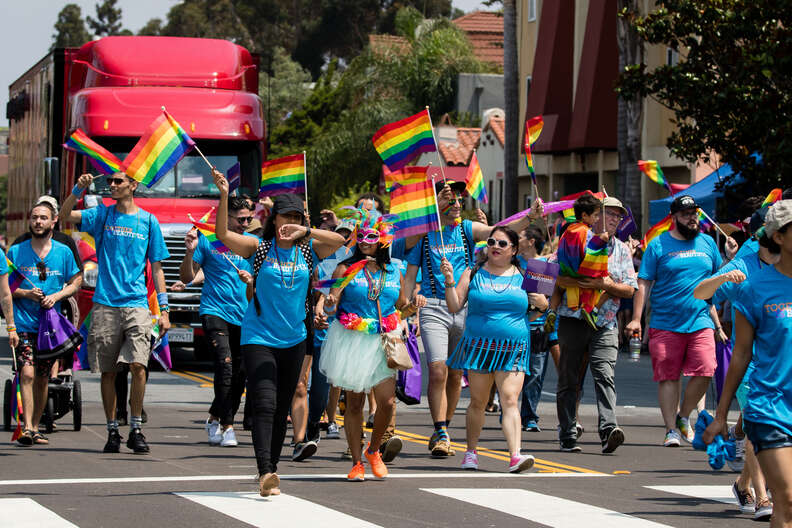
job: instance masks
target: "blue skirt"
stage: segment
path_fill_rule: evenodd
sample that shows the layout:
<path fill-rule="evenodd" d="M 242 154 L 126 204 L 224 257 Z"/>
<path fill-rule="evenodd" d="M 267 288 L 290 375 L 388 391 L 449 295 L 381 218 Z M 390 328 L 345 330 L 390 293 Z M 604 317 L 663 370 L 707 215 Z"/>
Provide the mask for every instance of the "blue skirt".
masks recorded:
<path fill-rule="evenodd" d="M 460 341 L 454 351 L 446 361 L 447 366 L 454 369 L 493 372 L 498 371 L 515 372 L 527 372 L 529 368 L 530 354 L 530 336 L 518 339 L 496 339 L 485 337 L 471 336 L 466 333 Z"/>

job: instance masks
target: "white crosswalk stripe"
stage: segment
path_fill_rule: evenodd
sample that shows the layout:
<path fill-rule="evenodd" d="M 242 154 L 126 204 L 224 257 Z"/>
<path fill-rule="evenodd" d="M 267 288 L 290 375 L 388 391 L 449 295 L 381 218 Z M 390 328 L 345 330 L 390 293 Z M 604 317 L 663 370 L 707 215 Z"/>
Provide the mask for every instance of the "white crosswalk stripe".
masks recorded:
<path fill-rule="evenodd" d="M 192 492 L 190 493 L 175 493 L 179 496 L 259 528 L 291 528 L 295 526 L 308 525 L 342 526 L 346 528 L 380 528 L 377 525 L 309 501 L 285 494 L 269 498 L 263 498 L 253 493 L 215 492 Z"/>
<path fill-rule="evenodd" d="M 0 526 L 6 528 L 78 528 L 77 526 L 59 516 L 55 513 L 39 504 L 35 501 L 29 498 L 2 498 L 0 501 Z"/>
<path fill-rule="evenodd" d="M 656 528 L 668 526 L 618 512 L 578 502 L 520 489 L 504 489 L 425 488 L 421 490 L 498 511 L 555 528 L 579 528 L 580 526 L 618 528 Z"/>
<path fill-rule="evenodd" d="M 668 493 L 698 498 L 710 501 L 722 502 L 723 503 L 737 505 L 737 501 L 733 495 L 730 486 L 714 485 L 679 485 L 677 486 L 644 486 L 645 488 Z"/>

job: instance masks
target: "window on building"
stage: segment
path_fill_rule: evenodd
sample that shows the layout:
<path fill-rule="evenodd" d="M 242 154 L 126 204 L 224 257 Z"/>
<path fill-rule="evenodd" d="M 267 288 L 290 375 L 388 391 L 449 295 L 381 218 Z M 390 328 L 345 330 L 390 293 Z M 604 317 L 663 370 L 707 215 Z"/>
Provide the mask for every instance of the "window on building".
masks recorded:
<path fill-rule="evenodd" d="M 679 53 L 675 50 L 671 48 L 667 48 L 666 63 L 669 66 L 676 66 L 679 61 Z"/>
<path fill-rule="evenodd" d="M 527 0 L 526 10 L 527 14 L 527 21 L 531 22 L 536 20 L 536 0 Z"/>

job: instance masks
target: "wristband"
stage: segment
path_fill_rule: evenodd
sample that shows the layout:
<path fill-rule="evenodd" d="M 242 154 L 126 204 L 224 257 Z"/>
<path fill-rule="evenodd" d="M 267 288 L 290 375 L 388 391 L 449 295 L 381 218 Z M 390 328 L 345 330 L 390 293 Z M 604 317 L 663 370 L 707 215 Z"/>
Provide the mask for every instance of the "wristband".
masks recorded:
<path fill-rule="evenodd" d="M 81 198 L 86 189 L 84 189 L 80 188 L 77 184 L 75 184 L 71 192 L 71 194 L 75 196 L 78 200 L 79 199 Z"/>
<path fill-rule="evenodd" d="M 306 238 L 310 239 L 312 231 L 310 226 L 308 227 L 307 228 L 307 232 L 306 230 L 305 238 Z"/>
<path fill-rule="evenodd" d="M 160 306 L 160 311 L 163 312 L 169 312 L 169 305 L 165 304 Z"/>
<path fill-rule="evenodd" d="M 8 333 L 17 331 L 15 326 L 7 326 L 7 331 Z"/>
<path fill-rule="evenodd" d="M 454 282 L 446 282 L 444 283 L 446 287 L 453 287 L 457 284 Z"/>
<path fill-rule="evenodd" d="M 168 294 L 165 292 L 158 292 L 157 295 L 157 300 L 160 307 L 169 305 L 168 304 Z"/>

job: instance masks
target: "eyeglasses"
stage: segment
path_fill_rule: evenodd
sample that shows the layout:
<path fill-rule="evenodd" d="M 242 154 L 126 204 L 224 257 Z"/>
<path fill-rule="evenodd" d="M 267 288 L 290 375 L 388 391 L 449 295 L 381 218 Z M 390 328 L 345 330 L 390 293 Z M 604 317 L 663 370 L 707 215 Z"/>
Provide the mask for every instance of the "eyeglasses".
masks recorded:
<path fill-rule="evenodd" d="M 359 243 L 376 244 L 379 240 L 381 235 L 377 232 L 372 231 L 364 233 L 357 232 L 357 240 Z"/>
<path fill-rule="evenodd" d="M 499 240 L 491 237 L 487 239 L 487 246 L 492 247 L 497 245 L 499 248 L 504 249 L 512 245 L 509 241 L 501 239 Z"/>
<path fill-rule="evenodd" d="M 46 281 L 47 277 L 47 269 L 45 265 L 42 261 L 40 261 L 36 263 L 36 268 L 39 274 L 39 280 L 42 281 Z"/>
<path fill-rule="evenodd" d="M 681 211 L 680 211 L 676 214 L 678 214 L 683 217 L 697 217 L 699 213 L 697 209 L 689 209 Z"/>
<path fill-rule="evenodd" d="M 616 212 L 606 210 L 605 213 L 608 216 L 612 218 L 617 219 L 621 221 L 624 217 L 624 216 Z"/>
<path fill-rule="evenodd" d="M 111 178 L 107 178 L 108 185 L 120 185 L 124 182 L 124 178 Z"/>
<path fill-rule="evenodd" d="M 235 217 L 231 216 L 230 218 L 234 218 L 238 223 L 243 224 L 251 223 L 254 217 L 252 216 L 239 216 Z"/>

